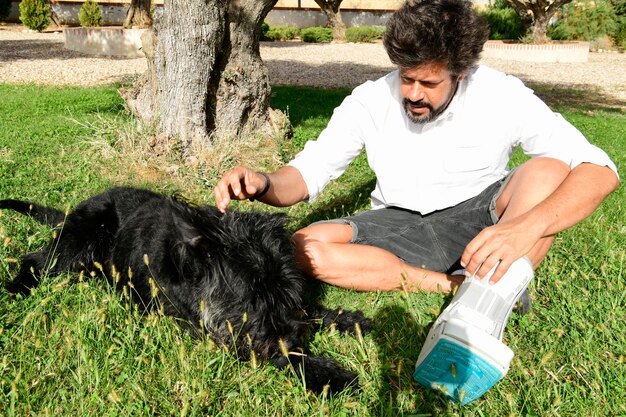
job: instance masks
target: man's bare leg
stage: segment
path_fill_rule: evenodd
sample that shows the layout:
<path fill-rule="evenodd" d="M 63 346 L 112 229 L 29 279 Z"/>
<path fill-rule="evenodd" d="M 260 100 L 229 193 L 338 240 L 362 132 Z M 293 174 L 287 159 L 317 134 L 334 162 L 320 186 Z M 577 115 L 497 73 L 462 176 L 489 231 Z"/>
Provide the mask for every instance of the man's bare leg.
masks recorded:
<path fill-rule="evenodd" d="M 324 282 L 335 286 L 364 291 L 387 291 L 400 290 L 415 291 L 419 290 L 448 292 L 463 281 L 463 275 L 452 276 L 408 265 L 391 253 L 383 249 L 367 245 L 350 243 L 352 232 L 351 226 L 346 224 L 324 223 L 309 226 L 295 233 L 294 239 L 298 264 L 305 272 Z"/>
<path fill-rule="evenodd" d="M 559 160 L 542 157 L 529 160 L 516 171 L 496 202 L 496 212 L 500 218 L 500 222 L 505 222 L 518 216 L 522 215 L 548 197 L 564 180 L 570 172 L 569 166 Z M 554 236 L 543 238 L 526 254 L 533 264 L 535 270 L 546 256 L 554 240 Z"/>
<path fill-rule="evenodd" d="M 309 226 L 297 232 L 294 236 L 297 260 L 303 271 L 331 285 L 365 291 L 419 290 L 448 292 L 462 283 L 464 276 L 453 276 L 408 265 L 391 253 L 383 249 L 367 245 L 349 243 L 352 236 L 352 227 L 346 224 L 324 223 Z M 523 214 L 550 195 L 561 183 L 570 171 L 567 165 L 557 160 L 549 158 L 536 158 L 527 162 L 517 170 L 496 202 L 496 211 L 500 218 L 500 222 L 505 222 Z M 535 269 L 546 255 L 553 241 L 554 237 L 547 237 L 540 240 L 527 255 L 531 260 Z"/>

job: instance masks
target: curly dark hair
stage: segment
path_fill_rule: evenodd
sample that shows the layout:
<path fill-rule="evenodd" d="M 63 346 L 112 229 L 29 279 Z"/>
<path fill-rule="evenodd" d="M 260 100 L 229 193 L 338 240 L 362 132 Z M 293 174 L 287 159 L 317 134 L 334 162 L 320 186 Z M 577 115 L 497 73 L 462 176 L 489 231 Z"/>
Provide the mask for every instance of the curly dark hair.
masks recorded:
<path fill-rule="evenodd" d="M 384 45 L 391 61 L 401 68 L 413 68 L 426 63 L 444 63 L 453 75 L 458 75 L 464 72 L 476 64 L 483 47 L 489 36 L 489 27 L 487 21 L 472 10 L 472 3 L 468 0 L 423 0 L 419 2 L 407 2 L 393 14 L 387 24 L 384 40 Z"/>

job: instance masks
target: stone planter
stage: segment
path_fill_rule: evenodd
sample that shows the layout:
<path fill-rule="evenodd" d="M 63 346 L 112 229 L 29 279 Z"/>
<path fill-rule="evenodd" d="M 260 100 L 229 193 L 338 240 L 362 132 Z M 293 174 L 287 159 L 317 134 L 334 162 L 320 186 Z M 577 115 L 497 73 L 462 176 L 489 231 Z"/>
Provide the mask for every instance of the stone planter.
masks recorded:
<path fill-rule="evenodd" d="M 589 43 L 572 41 L 564 42 L 553 42 L 545 44 L 529 44 L 513 41 L 488 41 L 483 47 L 482 57 L 525 62 L 545 62 L 560 63 L 587 62 L 589 51 Z"/>
<path fill-rule="evenodd" d="M 135 58 L 144 57 L 141 47 L 141 34 L 147 29 L 126 29 L 117 27 L 81 28 L 68 28 L 64 29 L 65 43 L 64 45 L 66 49 L 74 50 L 88 54 L 106 56 L 114 56 L 130 58 Z"/>

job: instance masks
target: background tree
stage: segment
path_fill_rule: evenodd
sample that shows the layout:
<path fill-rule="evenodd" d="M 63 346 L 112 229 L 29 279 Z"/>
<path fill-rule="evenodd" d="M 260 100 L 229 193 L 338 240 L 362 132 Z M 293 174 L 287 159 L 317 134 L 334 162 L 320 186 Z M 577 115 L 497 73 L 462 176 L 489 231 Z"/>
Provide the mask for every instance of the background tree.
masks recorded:
<path fill-rule="evenodd" d="M 193 154 L 194 150 L 211 144 L 214 139 L 219 138 L 273 132 L 273 124 L 270 118 L 269 97 L 271 92 L 267 70 L 260 57 L 259 42 L 262 21 L 278 0 L 165 0 L 163 14 L 155 20 L 153 27 L 142 35 L 143 48 L 148 60 L 148 70 L 144 77 L 131 89 L 123 92 L 128 106 L 135 115 L 145 122 L 155 124 L 160 138 L 177 138 L 187 155 Z"/>
<path fill-rule="evenodd" d="M 510 5 L 518 14 L 527 29 L 527 35 L 531 36 L 534 43 L 544 43 L 548 41 L 547 32 L 547 28 L 550 20 L 562 6 L 573 0 L 507 0 Z"/>
<path fill-rule="evenodd" d="M 147 28 L 152 25 L 151 8 L 151 0 L 131 0 L 130 6 L 128 10 L 126 18 L 123 24 L 125 28 L 133 27 L 138 28 Z"/>
<path fill-rule="evenodd" d="M 333 40 L 339 42 L 345 42 L 346 40 L 345 34 L 346 28 L 340 13 L 340 6 L 343 0 L 314 0 L 324 13 L 328 19 L 327 26 L 333 30 Z"/>

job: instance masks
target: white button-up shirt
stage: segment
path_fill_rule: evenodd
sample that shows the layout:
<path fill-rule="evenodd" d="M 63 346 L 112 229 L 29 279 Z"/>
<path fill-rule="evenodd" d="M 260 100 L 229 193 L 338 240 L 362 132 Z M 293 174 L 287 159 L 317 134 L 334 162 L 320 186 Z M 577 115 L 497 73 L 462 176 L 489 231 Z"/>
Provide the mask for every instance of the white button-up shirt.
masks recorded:
<path fill-rule="evenodd" d="M 330 181 L 340 176 L 349 164 L 365 146 L 369 165 L 376 174 L 377 184 L 371 195 L 372 209 L 393 206 L 412 210 L 425 214 L 456 205 L 477 195 L 488 186 L 507 175 L 509 158 L 515 147 L 520 145 L 526 155 L 551 157 L 564 161 L 572 168 L 584 162 L 610 167 L 617 173 L 616 167 L 603 150 L 589 143 L 583 135 L 559 114 L 552 111 L 516 78 L 483 66 L 473 68 L 459 84 L 457 92 L 446 110 L 435 120 L 425 124 L 412 123 L 406 115 L 400 91 L 399 72 L 395 71 L 375 81 L 369 81 L 358 87 L 335 110 L 327 127 L 315 141 L 309 141 L 289 165 L 298 169 L 303 177 L 309 192 L 309 201 L 313 200 Z"/>

